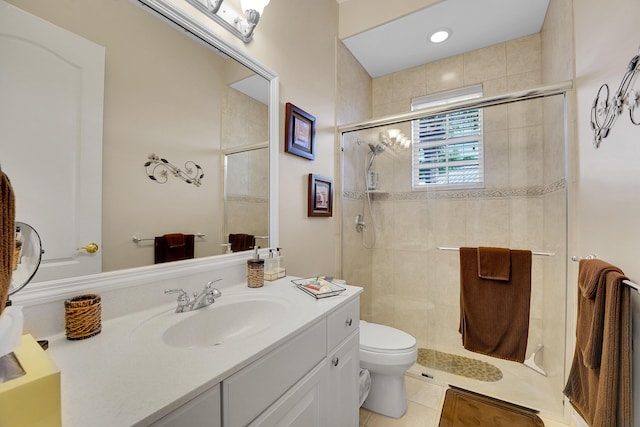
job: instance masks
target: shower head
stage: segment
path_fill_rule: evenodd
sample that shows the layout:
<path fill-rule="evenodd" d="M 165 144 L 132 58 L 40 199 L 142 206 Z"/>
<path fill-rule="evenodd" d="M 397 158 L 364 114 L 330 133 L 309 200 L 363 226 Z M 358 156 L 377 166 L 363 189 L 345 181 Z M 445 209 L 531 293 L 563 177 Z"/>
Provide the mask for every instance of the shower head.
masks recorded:
<path fill-rule="evenodd" d="M 385 151 L 386 147 L 381 143 L 377 145 L 373 145 L 372 143 L 368 143 L 368 145 L 373 155 L 375 156 Z"/>
<path fill-rule="evenodd" d="M 366 171 L 369 172 L 373 165 L 376 156 L 388 150 L 393 153 L 398 153 L 409 147 L 411 144 L 411 140 L 404 135 L 399 129 L 390 129 L 379 133 L 379 143 L 375 145 L 372 143 L 368 143 L 370 150 L 370 156 Z M 359 141 L 358 144 L 365 141 Z"/>
<path fill-rule="evenodd" d="M 375 159 L 377 155 L 385 151 L 385 147 L 381 144 L 376 145 L 374 146 L 373 144 L 369 143 L 369 147 L 371 151 L 369 160 L 366 171 L 367 171 L 367 174 L 371 169 L 373 165 Z"/>

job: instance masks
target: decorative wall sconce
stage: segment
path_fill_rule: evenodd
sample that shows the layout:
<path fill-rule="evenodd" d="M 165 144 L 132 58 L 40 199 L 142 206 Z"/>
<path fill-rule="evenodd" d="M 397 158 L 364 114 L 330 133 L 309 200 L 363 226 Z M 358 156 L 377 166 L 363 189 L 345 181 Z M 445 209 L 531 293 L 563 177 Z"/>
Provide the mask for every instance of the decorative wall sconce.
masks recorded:
<path fill-rule="evenodd" d="M 192 161 L 185 162 L 185 169 L 184 171 L 178 168 L 165 159 L 164 158 L 160 158 L 154 154 L 150 154 L 148 157 L 149 160 L 144 165 L 147 174 L 150 179 L 159 183 L 163 184 L 167 182 L 169 174 L 170 173 L 175 177 L 182 179 L 186 183 L 195 185 L 197 187 L 201 186 L 201 181 L 204 176 L 203 170 L 199 165 Z"/>
<path fill-rule="evenodd" d="M 618 89 L 611 99 L 609 99 L 609 88 L 607 84 L 603 84 L 598 91 L 597 95 L 592 105 L 591 114 L 591 127 L 594 134 L 594 138 L 593 142 L 594 148 L 598 148 L 602 140 L 607 137 L 618 116 L 622 114 L 625 104 L 628 107 L 630 120 L 634 125 L 640 125 L 640 114 L 636 115 L 636 111 L 640 110 L 640 96 L 638 92 L 631 87 L 640 70 L 640 49 L 639 54 L 635 55 L 630 61 Z"/>
<path fill-rule="evenodd" d="M 185 0 L 189 3 L 232 33 L 234 35 L 247 43 L 252 40 L 254 30 L 257 25 L 265 7 L 269 4 L 270 0 L 241 0 L 241 6 L 244 16 L 241 15 L 225 5 L 223 5 L 223 0 Z"/>

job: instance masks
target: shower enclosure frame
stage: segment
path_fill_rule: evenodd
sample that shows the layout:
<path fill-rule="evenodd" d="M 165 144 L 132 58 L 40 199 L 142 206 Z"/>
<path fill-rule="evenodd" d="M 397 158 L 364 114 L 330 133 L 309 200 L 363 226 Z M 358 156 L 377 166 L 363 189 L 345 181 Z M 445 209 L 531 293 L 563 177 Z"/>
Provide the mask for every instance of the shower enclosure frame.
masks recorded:
<path fill-rule="evenodd" d="M 568 224 L 568 204 L 569 196 L 568 192 L 569 176 L 568 157 L 569 149 L 569 122 L 567 102 L 567 92 L 571 90 L 573 86 L 571 80 L 554 84 L 541 86 L 525 90 L 512 92 L 495 96 L 488 96 L 410 112 L 386 116 L 360 122 L 339 126 L 338 130 L 341 150 L 340 165 L 341 178 L 345 176 L 345 137 L 348 133 L 398 124 L 425 117 L 473 109 L 478 109 L 555 96 L 562 96 L 564 118 L 563 123 L 564 129 L 564 150 L 565 154 L 564 165 L 566 185 L 564 189 L 565 197 L 565 224 Z M 354 227 L 353 221 L 342 213 L 340 220 L 339 272 L 339 276 L 349 280 L 344 275 L 344 245 L 345 227 Z M 564 315 L 565 329 L 565 336 L 569 337 L 571 332 L 568 320 L 568 303 L 569 299 L 568 272 L 565 259 L 564 277 L 565 281 L 565 311 Z M 340 196 L 341 212 L 344 212 L 345 194 L 345 180 L 340 178 Z M 567 367 L 567 362 L 570 358 L 567 354 L 570 339 L 566 338 L 563 352 L 565 365 L 563 376 L 566 381 Z M 564 237 L 565 248 L 569 248 L 568 243 L 569 227 Z M 563 419 L 568 419 L 568 405 L 564 405 Z M 557 254 L 566 258 L 566 253 Z M 363 191 L 367 192 L 366 183 Z"/>

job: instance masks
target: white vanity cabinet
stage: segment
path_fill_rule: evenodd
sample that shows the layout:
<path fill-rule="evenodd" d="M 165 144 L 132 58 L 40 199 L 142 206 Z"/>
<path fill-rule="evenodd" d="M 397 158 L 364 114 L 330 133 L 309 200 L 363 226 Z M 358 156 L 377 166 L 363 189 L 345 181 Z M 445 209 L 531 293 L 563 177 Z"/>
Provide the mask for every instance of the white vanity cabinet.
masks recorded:
<path fill-rule="evenodd" d="M 168 328 L 197 316 L 206 315 L 205 311 L 188 315 L 174 314 L 175 306 L 154 307 L 104 322 L 102 333 L 81 342 L 67 340 L 63 333 L 50 339 L 49 355 L 66 377 L 60 389 L 64 427 L 152 426 L 157 427 L 270 427 L 358 427 L 359 381 L 359 298 L 362 288 L 347 285 L 341 295 L 317 300 L 298 290 L 287 277 L 270 283 L 262 289 L 248 292 L 244 283 L 228 286 L 224 291 L 229 305 L 248 300 L 268 300 L 281 305 L 282 311 L 274 322 L 258 334 L 217 346 L 175 347 L 166 343 L 163 335 Z M 214 310 L 224 306 L 221 304 L 205 310 Z M 89 371 L 98 373 L 92 377 L 85 374 Z"/>
<path fill-rule="evenodd" d="M 328 316 L 328 355 L 327 359 L 329 363 L 329 394 L 328 411 L 330 418 L 327 426 L 359 426 L 359 420 L 359 299 L 357 298 Z"/>
<path fill-rule="evenodd" d="M 359 298 L 355 298 L 331 313 L 275 350 L 223 381 L 222 388 L 223 427 L 253 426 L 268 427 L 302 426 L 307 427 L 344 426 L 358 427 L 359 365 Z"/>
<path fill-rule="evenodd" d="M 150 427 L 221 427 L 221 409 L 220 404 L 221 400 L 220 385 L 218 384 L 194 398 L 159 420 L 151 424 Z"/>

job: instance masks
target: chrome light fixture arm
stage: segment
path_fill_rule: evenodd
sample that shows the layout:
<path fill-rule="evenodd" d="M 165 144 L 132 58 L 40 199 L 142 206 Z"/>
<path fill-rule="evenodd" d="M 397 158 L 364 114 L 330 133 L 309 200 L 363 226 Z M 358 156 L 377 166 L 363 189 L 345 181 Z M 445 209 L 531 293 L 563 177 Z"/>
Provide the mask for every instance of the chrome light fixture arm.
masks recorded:
<path fill-rule="evenodd" d="M 598 148 L 603 139 L 607 137 L 617 118 L 623 112 L 625 105 L 628 107 L 630 120 L 634 125 L 640 125 L 640 114 L 635 114 L 640 108 L 640 97 L 637 91 L 632 88 L 634 82 L 637 76 L 640 72 L 640 53 L 631 58 L 618 89 L 610 100 L 609 95 L 609 85 L 603 84 L 599 89 L 597 95 L 593 102 L 591 110 L 591 127 L 594 134 L 594 138 L 593 142 L 594 148 Z"/>

